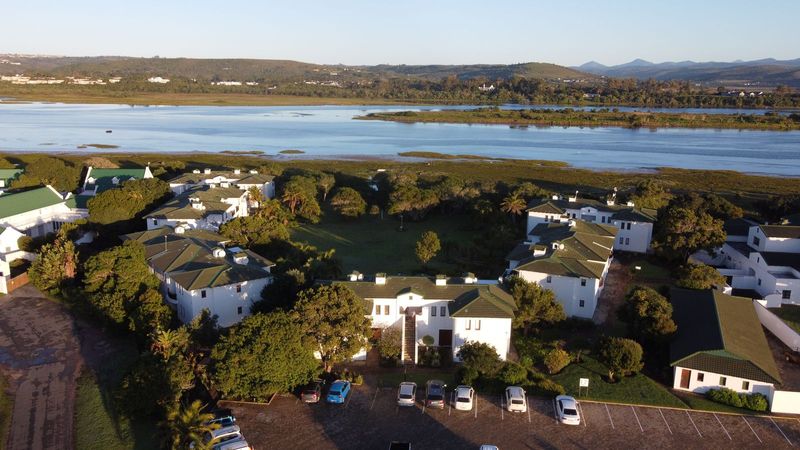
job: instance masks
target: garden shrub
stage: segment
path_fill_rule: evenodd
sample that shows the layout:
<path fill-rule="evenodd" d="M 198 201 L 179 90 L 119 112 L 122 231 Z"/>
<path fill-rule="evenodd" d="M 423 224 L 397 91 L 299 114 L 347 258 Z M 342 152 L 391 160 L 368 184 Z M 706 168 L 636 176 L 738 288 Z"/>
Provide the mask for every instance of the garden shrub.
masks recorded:
<path fill-rule="evenodd" d="M 767 411 L 768 407 L 768 400 L 763 394 L 757 393 L 748 394 L 744 393 L 739 393 L 727 388 L 722 388 L 718 389 L 711 389 L 706 392 L 706 397 L 711 400 L 720 403 L 740 408 L 744 408 L 756 411 Z"/>
<path fill-rule="evenodd" d="M 562 349 L 556 348 L 547 353 L 544 358 L 544 364 L 547 369 L 549 374 L 556 374 L 570 364 L 571 360 L 569 353 Z"/>
<path fill-rule="evenodd" d="M 505 383 L 509 385 L 517 385 L 524 384 L 528 378 L 528 369 L 517 363 L 508 361 L 504 365 L 500 372 L 500 379 Z"/>

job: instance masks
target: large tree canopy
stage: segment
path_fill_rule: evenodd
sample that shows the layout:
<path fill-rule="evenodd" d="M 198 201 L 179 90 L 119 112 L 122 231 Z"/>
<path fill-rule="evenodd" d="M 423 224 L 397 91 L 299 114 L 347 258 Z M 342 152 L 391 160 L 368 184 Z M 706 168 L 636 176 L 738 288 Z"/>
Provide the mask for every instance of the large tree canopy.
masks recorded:
<path fill-rule="evenodd" d="M 44 156 L 33 161 L 25 166 L 25 171 L 17 179 L 12 182 L 11 187 L 15 189 L 19 188 L 37 186 L 45 184 L 53 186 L 56 190 L 64 192 L 71 192 L 78 188 L 80 178 L 81 168 L 58 158 Z"/>
<path fill-rule="evenodd" d="M 715 286 L 721 286 L 725 284 L 725 277 L 715 268 L 705 264 L 694 264 L 688 263 L 679 270 L 679 277 L 676 283 L 678 286 L 689 289 L 703 290 L 712 288 Z"/>
<path fill-rule="evenodd" d="M 667 299 L 651 288 L 636 285 L 628 294 L 617 312 L 619 318 L 628 324 L 629 334 L 636 339 L 652 341 L 663 341 L 670 337 L 677 329 L 672 317 L 672 306 Z"/>
<path fill-rule="evenodd" d="M 557 302 L 553 292 L 540 286 L 536 283 L 527 281 L 517 276 L 509 278 L 508 284 L 509 288 L 518 308 L 513 321 L 514 328 L 523 328 L 524 335 L 528 335 L 531 327 L 541 323 L 550 324 L 564 320 L 566 315 L 561 304 Z"/>
<path fill-rule="evenodd" d="M 266 244 L 270 242 L 274 239 L 285 240 L 289 240 L 289 232 L 287 226 L 276 220 L 272 220 L 262 215 L 251 215 L 253 216 L 237 217 L 221 225 L 219 230 L 220 234 L 230 239 L 233 243 L 247 247 L 257 244 Z"/>
<path fill-rule="evenodd" d="M 366 203 L 360 193 L 354 189 L 349 187 L 338 188 L 336 193 L 331 199 L 330 203 L 337 212 L 343 216 L 353 218 L 363 215 L 366 211 Z"/>
<path fill-rule="evenodd" d="M 316 350 L 320 355 L 326 371 L 331 371 L 334 364 L 348 359 L 366 347 L 372 321 L 366 317 L 367 303 L 356 295 L 350 288 L 342 285 L 325 285 L 299 292 L 297 303 L 295 304 L 294 315 L 301 324 L 304 333 L 312 339 Z"/>
<path fill-rule="evenodd" d="M 218 342 L 211 354 L 214 370 L 214 377 L 217 388 L 226 395 L 241 398 L 266 400 L 272 394 L 287 391 L 310 380 L 316 373 L 319 366 L 313 354 L 314 346 L 304 337 L 301 327 L 287 312 L 275 311 L 267 314 L 255 314 L 246 318 Z"/>
<path fill-rule="evenodd" d="M 425 231 L 415 245 L 415 254 L 420 262 L 425 266 L 441 249 L 441 243 L 436 233 L 432 231 Z"/>
<path fill-rule="evenodd" d="M 671 204 L 660 212 L 653 240 L 654 247 L 663 257 L 683 263 L 694 253 L 700 250 L 713 251 L 725 242 L 726 234 L 723 228 L 723 221 L 704 212 Z"/>
<path fill-rule="evenodd" d="M 142 213 L 163 201 L 171 195 L 169 184 L 159 179 L 152 178 L 139 180 L 131 180 L 124 182 L 119 189 L 109 189 L 88 200 L 89 220 L 94 223 L 105 225 L 123 222 L 136 218 Z"/>
<path fill-rule="evenodd" d="M 615 337 L 605 337 L 600 341 L 599 348 L 599 360 L 607 367 L 609 379 L 613 382 L 618 374 L 623 376 L 640 371 L 644 366 L 642 362 L 643 351 L 641 345 L 631 339 L 627 339 Z"/>

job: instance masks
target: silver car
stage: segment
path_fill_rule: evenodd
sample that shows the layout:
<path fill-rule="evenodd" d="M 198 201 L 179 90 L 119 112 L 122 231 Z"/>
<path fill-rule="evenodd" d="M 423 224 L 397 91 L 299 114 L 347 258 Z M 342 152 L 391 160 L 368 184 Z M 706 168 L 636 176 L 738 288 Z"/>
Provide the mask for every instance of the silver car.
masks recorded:
<path fill-rule="evenodd" d="M 417 387 L 416 382 L 401 382 L 398 390 L 397 403 L 400 406 L 415 406 L 415 398 Z"/>
<path fill-rule="evenodd" d="M 505 391 L 505 404 L 507 411 L 512 412 L 521 412 L 523 413 L 527 411 L 527 403 L 526 394 L 523 388 L 518 386 L 508 386 Z"/>
<path fill-rule="evenodd" d="M 570 425 L 579 425 L 581 420 L 577 401 L 572 396 L 560 395 L 555 398 L 557 415 L 559 422 Z"/>
<path fill-rule="evenodd" d="M 461 385 L 456 388 L 455 393 L 455 407 L 457 410 L 470 411 L 473 407 L 473 401 L 475 393 L 474 389 L 471 386 Z"/>

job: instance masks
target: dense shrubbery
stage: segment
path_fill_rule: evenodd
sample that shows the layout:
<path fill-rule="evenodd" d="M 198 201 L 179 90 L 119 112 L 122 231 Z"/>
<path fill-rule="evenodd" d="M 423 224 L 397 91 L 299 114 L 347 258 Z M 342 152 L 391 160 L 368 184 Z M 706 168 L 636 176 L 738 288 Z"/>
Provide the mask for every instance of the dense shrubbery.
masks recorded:
<path fill-rule="evenodd" d="M 717 402 L 740 408 L 750 409 L 756 411 L 767 411 L 768 407 L 768 402 L 767 397 L 759 393 L 753 393 L 749 394 L 743 393 L 739 393 L 727 388 L 721 388 L 719 389 L 711 389 L 706 392 L 706 397 L 711 400 Z"/>

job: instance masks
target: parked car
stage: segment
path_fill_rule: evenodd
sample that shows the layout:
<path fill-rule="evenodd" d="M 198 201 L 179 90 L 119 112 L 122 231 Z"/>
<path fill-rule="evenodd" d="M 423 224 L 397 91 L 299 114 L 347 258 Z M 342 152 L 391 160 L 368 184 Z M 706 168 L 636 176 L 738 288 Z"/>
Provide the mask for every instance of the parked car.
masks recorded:
<path fill-rule="evenodd" d="M 351 383 L 348 381 L 341 380 L 337 380 L 332 383 L 327 395 L 326 400 L 329 403 L 340 404 L 344 403 L 346 398 L 350 391 L 351 387 Z"/>
<path fill-rule="evenodd" d="M 508 386 L 505 391 L 505 397 L 506 409 L 510 412 L 521 412 L 523 413 L 527 411 L 527 402 L 525 390 L 518 386 Z"/>
<path fill-rule="evenodd" d="M 239 426 L 233 425 L 232 426 L 224 427 L 211 431 L 205 432 L 203 436 L 203 443 L 215 446 L 222 443 L 242 438 Z M 195 448 L 195 443 L 190 444 L 190 449 Z"/>
<path fill-rule="evenodd" d="M 398 391 L 397 404 L 400 406 L 415 406 L 415 398 L 417 387 L 416 382 L 401 382 Z"/>
<path fill-rule="evenodd" d="M 318 380 L 312 382 L 308 384 L 302 389 L 301 394 L 301 400 L 306 403 L 316 403 L 321 400 L 322 392 L 322 382 Z"/>
<path fill-rule="evenodd" d="M 219 424 L 221 428 L 229 427 L 235 425 L 236 418 L 232 415 L 228 414 L 226 415 L 216 415 L 215 418 L 207 422 L 207 424 Z"/>
<path fill-rule="evenodd" d="M 580 425 L 580 420 L 581 420 L 577 402 L 572 396 L 560 395 L 555 398 L 558 420 L 562 423 L 570 425 Z"/>
<path fill-rule="evenodd" d="M 499 450 L 497 446 L 485 444 L 480 446 L 480 450 Z"/>
<path fill-rule="evenodd" d="M 475 392 L 473 388 L 465 385 L 461 385 L 456 388 L 455 392 L 455 409 L 460 410 L 468 411 L 472 409 L 473 405 L 474 398 Z"/>
<path fill-rule="evenodd" d="M 240 437 L 239 439 L 231 440 L 223 442 L 212 447 L 212 450 L 252 450 L 252 448 L 244 438 L 245 437 Z"/>
<path fill-rule="evenodd" d="M 440 380 L 428 380 L 426 384 L 426 406 L 430 408 L 436 408 L 443 409 L 445 406 L 445 390 L 446 384 Z"/>

